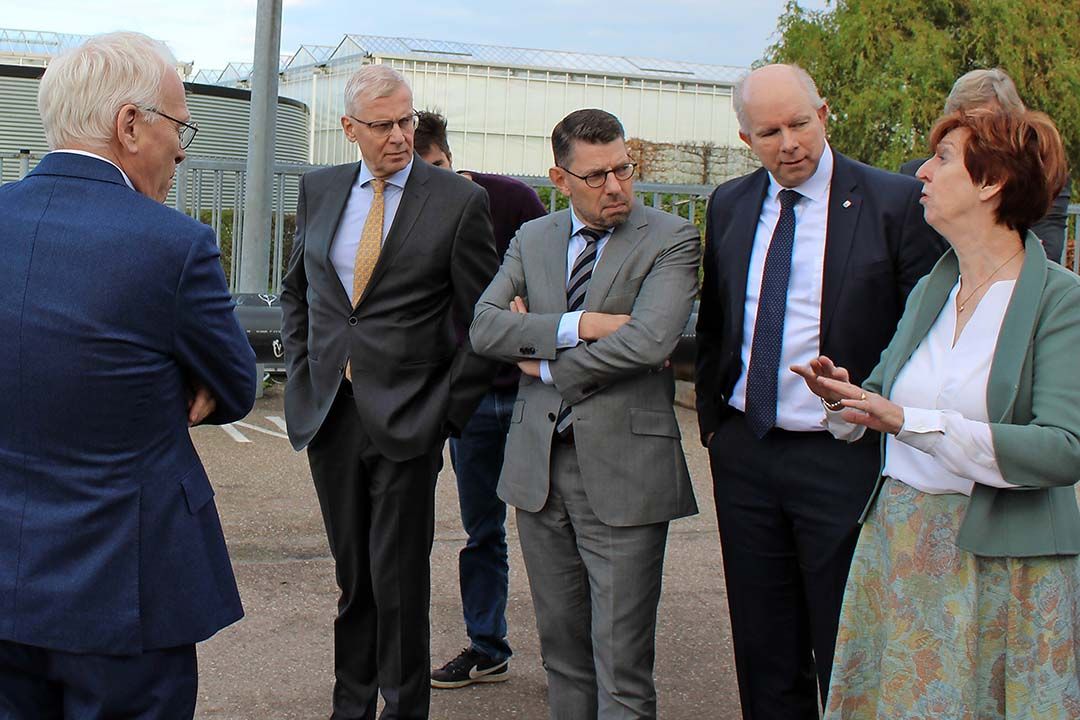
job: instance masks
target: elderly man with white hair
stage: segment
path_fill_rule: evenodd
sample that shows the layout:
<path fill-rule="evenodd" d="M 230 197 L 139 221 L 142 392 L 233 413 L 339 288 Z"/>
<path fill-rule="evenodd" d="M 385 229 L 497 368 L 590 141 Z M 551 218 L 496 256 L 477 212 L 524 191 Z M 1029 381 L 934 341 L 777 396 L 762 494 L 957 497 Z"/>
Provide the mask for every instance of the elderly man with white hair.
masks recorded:
<path fill-rule="evenodd" d="M 492 382 L 497 365 L 476 355 L 454 327 L 467 327 L 475 303 L 499 265 L 485 191 L 472 181 L 423 162 L 412 150 L 416 118 L 411 90 L 400 73 L 385 65 L 367 65 L 346 82 L 343 132 L 359 148 L 360 162 L 313 171 L 302 178 L 299 191 L 296 241 L 282 293 L 284 350 L 288 376 L 284 406 L 290 439 L 297 451 L 306 447 L 341 591 L 334 628 L 336 680 L 333 695 L 334 720 L 374 718 L 379 690 L 385 699 L 384 720 L 427 718 L 429 714 L 429 644 L 430 556 L 434 523 L 434 488 L 447 435 L 458 436 Z"/>
<path fill-rule="evenodd" d="M 187 431 L 198 422 L 227 423 L 245 416 L 255 400 L 254 356 L 236 320 L 211 229 L 161 204 L 195 131 L 173 57 L 162 44 L 132 32 L 98 36 L 52 61 L 40 82 L 39 107 L 51 150 L 24 180 L 0 187 L 0 248 L 0 397 L 5 398 L 0 420 L 0 718 L 130 718 L 172 720 L 194 716 L 197 685 L 196 644 L 243 615 L 209 481 Z"/>

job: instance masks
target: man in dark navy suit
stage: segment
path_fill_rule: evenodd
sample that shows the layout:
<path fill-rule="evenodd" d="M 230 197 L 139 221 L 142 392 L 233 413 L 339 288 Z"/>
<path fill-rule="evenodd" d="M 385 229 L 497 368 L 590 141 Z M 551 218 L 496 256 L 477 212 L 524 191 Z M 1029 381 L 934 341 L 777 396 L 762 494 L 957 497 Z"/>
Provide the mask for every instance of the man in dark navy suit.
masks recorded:
<path fill-rule="evenodd" d="M 254 356 L 235 318 L 211 229 L 161 204 L 195 131 L 173 57 L 162 44 L 132 32 L 95 37 L 51 62 L 40 83 L 39 106 L 51 149 L 26 179 L 0 187 L 0 338 L 0 544 L 0 717 L 27 720 L 43 718 L 192 718 L 197 686 L 195 644 L 242 617 L 242 609 L 209 482 L 187 430 L 197 422 L 225 423 L 244 417 L 255 400 Z"/>
<path fill-rule="evenodd" d="M 826 698 L 841 601 L 861 513 L 875 481 L 879 455 L 875 438 L 848 445 L 823 432 L 824 409 L 788 367 L 825 354 L 850 370 L 853 383 L 863 381 L 894 332 L 908 293 L 943 251 L 942 241 L 925 223 L 919 201 L 921 184 L 909 178 L 868 167 L 831 150 L 825 136 L 828 108 L 809 75 L 796 66 L 772 65 L 755 70 L 735 87 L 733 99 L 742 137 L 762 163 L 762 169 L 719 186 L 710 199 L 698 326 L 697 401 L 702 442 L 709 448 L 743 714 L 748 720 L 817 720 L 819 698 Z"/>

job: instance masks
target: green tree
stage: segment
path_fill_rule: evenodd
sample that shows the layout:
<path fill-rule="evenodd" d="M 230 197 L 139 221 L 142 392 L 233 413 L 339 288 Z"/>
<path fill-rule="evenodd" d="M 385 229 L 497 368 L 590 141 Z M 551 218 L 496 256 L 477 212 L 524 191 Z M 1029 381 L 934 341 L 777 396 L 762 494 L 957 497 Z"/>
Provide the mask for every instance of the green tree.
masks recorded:
<path fill-rule="evenodd" d="M 1065 0 L 836 0 L 819 12 L 802 8 L 795 0 L 789 0 L 777 26 L 781 39 L 767 51 L 765 62 L 796 62 L 812 75 L 830 106 L 829 135 L 836 149 L 870 164 L 892 169 L 909 159 L 928 154 L 927 138 L 955 78 L 975 68 L 1001 67 L 1013 78 L 1027 106 L 1048 113 L 1058 125 L 1076 178 L 1080 164 L 1080 1 Z"/>

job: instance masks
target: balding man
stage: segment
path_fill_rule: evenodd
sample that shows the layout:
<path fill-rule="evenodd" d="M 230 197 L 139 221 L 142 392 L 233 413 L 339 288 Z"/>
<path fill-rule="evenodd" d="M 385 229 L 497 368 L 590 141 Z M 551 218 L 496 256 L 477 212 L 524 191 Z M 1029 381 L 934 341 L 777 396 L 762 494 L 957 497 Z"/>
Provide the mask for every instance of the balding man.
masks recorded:
<path fill-rule="evenodd" d="M 52 60 L 41 80 L 38 103 L 51 151 L 24 180 L 0 187 L 0 241 L 5 259 L 0 264 L 0 469 L 0 718 L 134 718 L 172 720 L 193 717 L 197 693 L 196 644 L 243 615 L 209 481 L 188 434 L 189 423 L 229 423 L 245 416 L 255 400 L 254 354 L 235 318 L 212 230 L 162 203 L 195 132 L 173 57 L 163 45 L 137 33 L 101 35 Z"/>
<path fill-rule="evenodd" d="M 361 162 L 309 172 L 300 183 L 295 247 L 282 292 L 284 350 L 288 375 L 284 408 L 293 447 L 307 451 L 341 591 L 335 627 L 334 720 L 374 719 L 379 690 L 387 702 L 382 717 L 395 720 L 427 718 L 429 703 L 429 556 L 433 540 L 435 480 L 442 463 L 442 447 L 448 434 L 457 436 L 488 389 L 497 365 L 472 353 L 467 340 L 459 340 L 455 327 L 467 326 L 478 297 L 499 266 L 485 190 L 457 174 L 435 169 L 413 154 L 416 119 L 411 90 L 401 75 L 387 65 L 369 65 L 356 72 L 346 84 L 342 126 L 348 139 L 359 146 Z"/>
<path fill-rule="evenodd" d="M 923 221 L 918 181 L 865 166 L 833 151 L 826 140 L 828 108 L 808 74 L 796 66 L 772 65 L 755 70 L 738 84 L 733 95 L 741 134 L 764 167 L 716 188 L 710 200 L 698 327 L 697 399 L 701 437 L 710 454 L 743 714 L 746 719 L 809 720 L 818 718 L 818 696 L 826 698 L 840 607 L 860 515 L 874 483 L 878 465 L 878 443 L 874 437 L 849 446 L 824 433 L 822 404 L 787 367 L 825 354 L 849 370 L 856 384 L 869 373 L 894 331 L 910 289 L 940 256 L 941 241 Z"/>

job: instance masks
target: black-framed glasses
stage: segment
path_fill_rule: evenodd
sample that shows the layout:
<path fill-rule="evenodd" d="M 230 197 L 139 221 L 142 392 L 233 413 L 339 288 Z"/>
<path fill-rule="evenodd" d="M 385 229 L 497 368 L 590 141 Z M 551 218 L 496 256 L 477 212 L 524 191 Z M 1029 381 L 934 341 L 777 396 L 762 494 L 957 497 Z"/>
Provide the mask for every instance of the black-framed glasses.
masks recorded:
<path fill-rule="evenodd" d="M 412 113 L 397 120 L 387 120 L 370 122 L 362 120 L 350 114 L 346 116 L 354 121 L 367 126 L 370 132 L 375 136 L 379 138 L 383 138 L 389 136 L 392 132 L 394 127 L 397 126 L 403 134 L 411 132 L 416 128 L 418 121 L 418 113 L 414 110 Z"/>
<path fill-rule="evenodd" d="M 142 107 L 141 111 L 152 113 L 173 122 L 177 124 L 178 135 L 181 149 L 186 149 L 194 139 L 198 131 L 198 124 L 194 122 L 185 122 L 170 116 L 154 108 L 148 107 Z"/>
<path fill-rule="evenodd" d="M 592 188 L 598 188 L 603 187 L 606 182 L 608 174 L 613 174 L 617 180 L 624 181 L 630 179 L 634 174 L 636 166 L 635 162 L 629 162 L 608 170 L 602 171 L 597 171 L 583 176 L 573 172 L 566 168 L 560 166 L 564 171 L 573 176 L 584 181 L 586 185 Z"/>

